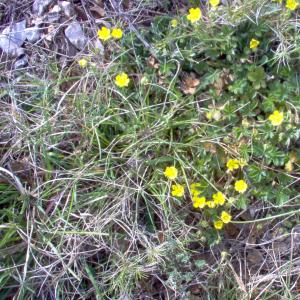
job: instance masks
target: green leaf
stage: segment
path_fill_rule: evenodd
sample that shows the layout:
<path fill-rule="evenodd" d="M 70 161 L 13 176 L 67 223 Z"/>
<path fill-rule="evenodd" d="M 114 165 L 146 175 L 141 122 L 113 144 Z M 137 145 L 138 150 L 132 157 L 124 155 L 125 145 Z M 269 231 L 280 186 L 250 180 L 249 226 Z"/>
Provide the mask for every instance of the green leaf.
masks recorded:
<path fill-rule="evenodd" d="M 197 268 L 201 268 L 206 265 L 206 261 L 204 260 L 195 260 L 194 262 Z"/>
<path fill-rule="evenodd" d="M 242 195 L 241 195 L 237 198 L 236 205 L 237 209 L 240 209 L 245 210 L 247 208 L 248 204 L 248 198 L 246 196 Z"/>
<path fill-rule="evenodd" d="M 242 95 L 245 91 L 248 85 L 248 84 L 247 80 L 243 78 L 243 79 L 236 80 L 233 84 L 228 87 L 230 91 L 237 95 Z"/>
<path fill-rule="evenodd" d="M 267 98 L 262 102 L 261 106 L 263 111 L 266 112 L 273 112 L 275 109 L 274 99 L 273 97 L 269 97 Z"/>
<path fill-rule="evenodd" d="M 283 189 L 281 190 L 280 191 L 276 193 L 276 204 L 282 206 L 280 205 L 284 205 L 289 199 L 289 195 L 287 194 L 287 190 Z"/>
<path fill-rule="evenodd" d="M 254 83 L 260 83 L 264 81 L 266 76 L 265 72 L 263 67 L 259 66 L 261 67 L 255 67 L 251 69 L 248 73 L 248 76 L 247 76 L 250 81 Z"/>
<path fill-rule="evenodd" d="M 267 175 L 266 176 L 266 171 L 259 166 L 254 165 L 250 165 L 247 169 L 247 171 L 248 175 L 253 183 L 258 183 L 265 179 Z"/>

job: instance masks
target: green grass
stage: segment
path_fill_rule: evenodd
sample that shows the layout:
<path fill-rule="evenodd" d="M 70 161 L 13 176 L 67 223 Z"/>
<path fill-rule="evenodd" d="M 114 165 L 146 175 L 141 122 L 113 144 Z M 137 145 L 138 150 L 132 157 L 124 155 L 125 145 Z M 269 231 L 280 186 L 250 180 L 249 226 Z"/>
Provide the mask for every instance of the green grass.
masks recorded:
<path fill-rule="evenodd" d="M 81 69 L 75 61 L 64 67 L 51 58 L 41 66 L 36 66 L 35 75 L 23 72 L 17 85 L 9 83 L 0 93 L 0 163 L 5 172 L 0 168 L 0 207 L 1 211 L 0 240 L 0 298 L 41 299 L 298 299 L 297 248 L 282 256 L 273 251 L 274 245 L 270 240 L 280 238 L 280 232 L 289 237 L 299 222 L 299 80 L 298 69 L 299 36 L 297 12 L 289 12 L 273 1 L 234 1 L 234 5 L 207 12 L 200 25 L 192 26 L 184 16 L 178 16 L 179 26 L 171 28 L 169 15 L 155 18 L 150 27 L 138 29 L 142 39 L 126 29 L 122 41 L 105 42 L 105 56 L 92 52 L 85 56 L 90 61 L 87 68 Z M 176 198 L 170 195 L 172 182 L 163 175 L 165 168 L 175 164 L 179 173 L 177 181 L 188 186 L 191 182 L 201 182 L 203 195 L 208 199 L 217 191 L 223 192 L 228 200 L 223 208 L 194 210 L 187 186 L 184 198 Z M 252 273 L 253 263 L 247 258 L 248 244 L 254 244 L 264 258 L 261 269 Z M 230 212 L 234 220 L 221 231 L 214 230 L 212 223 L 223 209 Z M 231 158 L 245 159 L 247 166 L 232 173 L 227 171 L 226 162 Z M 278 127 L 273 127 L 267 117 L 276 109 L 284 111 L 284 123 Z M 121 89 L 114 84 L 115 75 L 126 71 L 131 81 L 129 87 Z M 232 187 L 238 178 L 248 182 L 247 193 L 239 195 Z M 257 51 L 249 50 L 249 41 L 254 37 L 261 41 Z M 156 58 L 152 60 L 144 42 L 152 44 Z M 187 78 L 200 80 L 195 87 L 188 86 Z M 185 93 L 186 88 L 195 88 L 194 93 Z M 292 170 L 287 170 L 288 162 L 292 163 Z M 209 111 L 213 118 L 206 117 Z"/>

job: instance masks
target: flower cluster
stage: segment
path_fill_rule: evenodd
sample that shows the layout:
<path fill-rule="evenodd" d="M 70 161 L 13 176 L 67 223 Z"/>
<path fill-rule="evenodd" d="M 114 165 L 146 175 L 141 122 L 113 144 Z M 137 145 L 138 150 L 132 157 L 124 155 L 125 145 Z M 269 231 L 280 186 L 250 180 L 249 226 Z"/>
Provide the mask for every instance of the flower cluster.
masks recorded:
<path fill-rule="evenodd" d="M 186 17 L 192 24 L 197 22 L 198 21 L 202 18 L 202 13 L 200 8 L 190 8 L 188 13 Z M 286 4 L 285 7 L 290 10 L 293 11 L 297 9 L 299 5 L 299 3 L 295 0 L 286 0 Z M 209 4 L 214 10 L 220 4 L 220 0 L 209 0 Z M 254 39 L 253 38 L 250 42 L 250 48 L 253 49 L 257 48 L 260 43 L 258 40 Z M 172 19 L 171 24 L 174 27 L 178 26 L 177 25 L 177 21 Z M 282 0 L 272 0 L 279 3 L 282 3 Z"/>
<path fill-rule="evenodd" d="M 212 196 L 212 200 L 206 200 L 206 197 L 199 195 L 202 193 L 198 190 L 194 190 L 195 184 L 191 184 L 190 188 L 192 196 L 193 206 L 194 208 L 198 208 L 202 209 L 206 207 L 210 209 L 213 209 L 224 206 L 226 201 L 225 195 L 222 192 L 218 191 L 219 192 L 213 194 Z M 221 213 L 220 217 L 218 218 L 213 222 L 215 229 L 220 230 L 223 228 L 224 224 L 226 224 L 230 222 L 232 217 L 229 213 L 223 210 Z"/>
<path fill-rule="evenodd" d="M 228 160 L 226 165 L 228 170 L 232 172 L 233 171 L 237 169 L 242 168 L 246 165 L 246 162 L 242 159 L 230 159 Z"/>
<path fill-rule="evenodd" d="M 206 197 L 200 195 L 200 191 L 198 194 L 196 194 L 192 191 L 191 190 L 193 206 L 195 208 L 205 208 L 203 207 L 213 208 L 224 205 L 226 200 L 225 201 L 225 196 L 222 192 L 218 192 L 212 195 L 212 200 L 206 200 Z"/>
<path fill-rule="evenodd" d="M 214 226 L 217 230 L 221 230 L 223 228 L 224 224 L 228 224 L 231 221 L 232 217 L 228 212 L 224 211 L 222 211 L 220 216 L 219 219 L 215 220 L 214 222 Z"/>
<path fill-rule="evenodd" d="M 98 30 L 98 38 L 103 41 L 106 41 L 110 39 L 111 38 L 117 39 L 121 39 L 123 36 L 123 32 L 121 28 L 116 28 L 110 29 L 104 26 L 102 26 L 101 29 Z M 121 88 L 128 87 L 130 80 L 128 76 L 129 75 L 124 72 L 120 72 L 115 78 L 115 84 L 119 87 Z M 78 62 L 81 67 L 83 67 L 80 62 Z"/>
<path fill-rule="evenodd" d="M 225 192 L 229 199 L 227 200 L 225 193 L 218 191 L 212 194 L 211 191 L 203 193 L 203 188 L 200 183 L 192 183 L 187 187 L 183 184 L 177 182 L 171 183 L 171 189 L 170 193 L 174 197 L 180 198 L 186 195 L 190 198 L 195 209 L 207 209 L 207 211 L 211 210 L 219 213 L 217 218 L 214 214 L 213 221 L 214 227 L 219 230 L 223 228 L 224 224 L 228 224 L 231 220 L 231 215 L 223 209 L 226 207 L 230 207 L 231 204 L 228 200 L 233 198 L 229 198 L 229 192 Z M 236 192 L 240 194 L 246 193 L 248 186 L 246 179 L 241 176 L 244 167 L 246 166 L 246 162 L 242 159 L 231 158 L 226 162 L 227 172 L 228 173 L 231 181 L 229 187 L 230 191 Z M 105 41 L 111 38 L 120 39 L 123 35 L 123 31 L 119 28 L 113 28 L 112 30 L 104 26 L 98 31 L 98 38 Z M 115 85 L 121 88 L 128 87 L 130 82 L 129 75 L 123 71 L 115 76 Z M 276 109 L 272 114 L 269 115 L 267 121 L 271 123 L 274 126 L 280 126 L 284 120 L 284 113 Z M 186 17 L 189 22 L 193 24 L 198 22 L 202 17 L 202 12 L 200 8 L 196 7 L 197 8 L 190 8 Z M 174 166 L 168 166 L 164 172 L 165 177 L 172 181 L 176 180 L 178 176 L 178 169 Z M 219 109 L 215 109 L 207 112 L 206 117 L 209 121 L 213 120 L 218 121 L 223 119 Z M 247 41 L 247 47 L 253 50 L 253 56 L 261 43 L 258 39 L 250 37 L 251 41 Z M 294 0 L 286 0 L 286 9 L 295 10 L 298 6 L 298 2 Z M 220 5 L 220 0 L 209 0 L 209 6 L 215 8 Z M 178 26 L 178 20 L 173 18 L 170 22 L 170 26 L 174 28 Z M 78 63 L 80 67 L 84 68 L 87 64 L 86 59 L 81 59 Z M 291 166 L 287 165 L 287 169 L 291 169 Z M 241 198 L 244 196 L 240 195 L 238 196 Z M 261 51 L 257 51 L 258 55 Z M 221 207 L 223 211 L 219 211 Z"/>
<path fill-rule="evenodd" d="M 203 191 L 203 187 L 202 187 L 201 183 L 191 183 L 189 186 L 189 190 L 190 196 L 192 200 L 193 206 L 196 209 L 203 209 L 206 207 L 210 209 L 217 209 L 224 206 L 226 202 L 226 198 L 224 194 L 219 191 L 213 194 L 211 200 L 207 200 L 205 196 L 202 195 Z M 220 230 L 222 229 L 224 225 L 230 222 L 232 217 L 229 213 L 224 210 L 223 209 L 219 217 L 214 216 L 213 226 L 214 224 L 215 229 Z M 175 183 L 171 185 L 171 195 L 174 197 L 183 197 L 185 194 L 185 186 L 179 183 Z M 178 175 L 178 169 L 174 166 L 169 166 L 165 168 L 164 174 L 169 180 L 173 180 L 177 179 Z"/>
<path fill-rule="evenodd" d="M 123 33 L 122 29 L 118 28 L 113 28 L 112 30 L 104 26 L 103 25 L 101 29 L 99 29 L 97 33 L 100 40 L 105 41 L 109 40 L 111 38 L 117 39 L 121 39 L 123 35 Z"/>

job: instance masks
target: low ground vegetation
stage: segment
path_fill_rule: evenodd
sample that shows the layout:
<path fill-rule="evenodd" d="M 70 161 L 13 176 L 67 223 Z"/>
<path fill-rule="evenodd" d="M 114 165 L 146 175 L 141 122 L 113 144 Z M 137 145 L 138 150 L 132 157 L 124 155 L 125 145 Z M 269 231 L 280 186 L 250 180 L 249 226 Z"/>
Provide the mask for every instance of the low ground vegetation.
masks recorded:
<path fill-rule="evenodd" d="M 298 1 L 250 1 L 192 3 L 172 16 L 163 13 L 135 32 L 124 19 L 112 18 L 97 30 L 104 52 L 94 49 L 84 52 L 63 67 L 57 59 L 42 56 L 30 72 L 21 70 L 17 84 L 10 82 L 1 89 L 0 150 L 1 167 L 0 196 L 1 213 L 0 270 L 0 299 L 8 299 L 14 295 L 18 299 L 298 299 L 300 294 L 299 275 L 300 233 L 299 224 L 299 110 L 300 106 L 299 55 L 299 40 Z"/>

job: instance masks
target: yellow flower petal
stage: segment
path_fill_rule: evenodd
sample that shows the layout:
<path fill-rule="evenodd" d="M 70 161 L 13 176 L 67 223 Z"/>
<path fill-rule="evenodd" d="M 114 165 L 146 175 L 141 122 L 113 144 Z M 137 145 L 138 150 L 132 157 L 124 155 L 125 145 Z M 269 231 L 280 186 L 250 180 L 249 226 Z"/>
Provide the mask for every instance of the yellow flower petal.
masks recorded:
<path fill-rule="evenodd" d="M 201 184 L 199 183 L 191 183 L 190 186 L 190 192 L 192 196 L 197 196 L 201 193 L 200 186 L 201 188 Z"/>
<path fill-rule="evenodd" d="M 177 168 L 173 166 L 169 167 L 166 167 L 165 172 L 164 170 L 164 174 L 168 179 L 173 180 L 177 178 L 178 172 Z"/>
<path fill-rule="evenodd" d="M 285 170 L 288 172 L 292 172 L 294 169 L 293 165 L 293 161 L 291 160 L 289 160 L 285 165 Z"/>
<path fill-rule="evenodd" d="M 171 26 L 173 27 L 177 27 L 178 23 L 179 22 L 175 19 L 172 19 L 170 22 Z"/>
<path fill-rule="evenodd" d="M 236 191 L 242 194 L 243 193 L 247 190 L 248 186 L 246 182 L 243 180 L 238 180 L 237 182 L 236 180 L 234 187 Z"/>
<path fill-rule="evenodd" d="M 192 199 L 194 208 L 204 208 L 206 204 L 206 199 L 205 197 L 201 197 L 196 196 L 192 197 Z"/>
<path fill-rule="evenodd" d="M 210 111 L 206 113 L 206 117 L 208 120 L 212 120 L 213 116 L 212 112 Z"/>
<path fill-rule="evenodd" d="M 212 7 L 217 7 L 219 5 L 220 1 L 221 0 L 210 0 L 209 2 Z"/>
<path fill-rule="evenodd" d="M 226 165 L 228 170 L 232 172 L 233 170 L 234 172 L 234 170 L 239 168 L 239 160 L 235 159 L 229 159 Z"/>
<path fill-rule="evenodd" d="M 215 193 L 217 194 L 213 194 L 212 198 L 213 198 L 215 204 L 218 205 L 224 205 L 225 201 L 225 197 L 223 193 L 219 192 Z"/>
<path fill-rule="evenodd" d="M 123 35 L 123 31 L 119 28 L 114 28 L 113 30 L 112 28 L 111 36 L 116 39 L 121 39 Z"/>
<path fill-rule="evenodd" d="M 255 49 L 259 46 L 260 42 L 257 40 L 253 38 L 252 38 L 249 45 L 250 49 Z"/>
<path fill-rule="evenodd" d="M 228 213 L 226 211 L 222 211 L 221 215 L 221 219 L 224 224 L 226 224 L 230 222 L 232 218 L 232 216 Z"/>
<path fill-rule="evenodd" d="M 276 110 L 273 112 L 274 113 L 270 115 L 268 119 L 271 123 L 273 126 L 277 126 L 281 125 L 281 124 L 283 121 L 284 117 L 283 112 L 278 112 L 280 111 Z"/>
<path fill-rule="evenodd" d="M 189 14 L 187 15 L 187 19 L 192 23 L 194 23 L 198 21 L 202 17 L 202 13 L 200 9 L 201 8 L 190 8 L 189 10 Z"/>
<path fill-rule="evenodd" d="M 295 0 L 287 0 L 286 3 L 286 8 L 288 8 L 289 10 L 293 10 L 292 11 L 297 9 L 299 5 L 299 3 Z"/>
<path fill-rule="evenodd" d="M 218 230 L 221 230 L 222 229 L 224 224 L 221 220 L 216 220 L 218 221 L 214 221 L 214 228 Z"/>
<path fill-rule="evenodd" d="M 129 79 L 127 74 L 123 72 L 123 73 L 118 74 L 115 79 L 115 84 L 120 87 L 123 88 L 123 87 L 127 87 L 130 81 L 130 79 Z"/>
<path fill-rule="evenodd" d="M 210 201 L 206 201 L 206 205 L 210 208 L 215 208 L 216 205 L 214 201 L 208 200 Z"/>
<path fill-rule="evenodd" d="M 84 59 L 80 59 L 78 62 L 78 64 L 81 68 L 85 68 L 87 66 L 88 62 L 87 60 L 83 58 Z"/>
<path fill-rule="evenodd" d="M 111 33 L 110 29 L 104 26 L 100 29 L 99 29 L 97 34 L 98 34 L 99 39 L 105 41 L 111 38 Z"/>
<path fill-rule="evenodd" d="M 182 197 L 184 194 L 184 186 L 180 184 L 176 184 L 172 185 L 172 193 L 171 191 L 172 196 L 177 197 Z"/>

